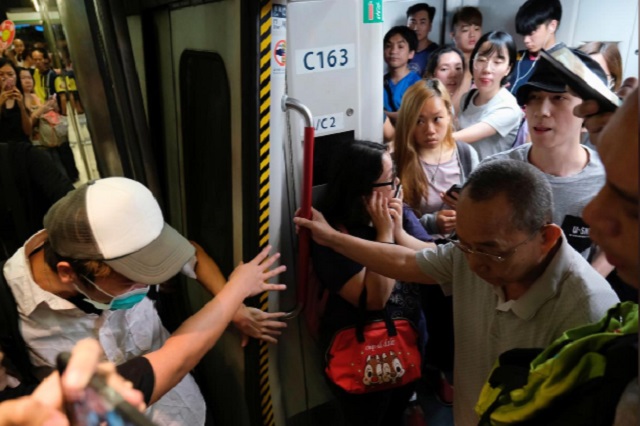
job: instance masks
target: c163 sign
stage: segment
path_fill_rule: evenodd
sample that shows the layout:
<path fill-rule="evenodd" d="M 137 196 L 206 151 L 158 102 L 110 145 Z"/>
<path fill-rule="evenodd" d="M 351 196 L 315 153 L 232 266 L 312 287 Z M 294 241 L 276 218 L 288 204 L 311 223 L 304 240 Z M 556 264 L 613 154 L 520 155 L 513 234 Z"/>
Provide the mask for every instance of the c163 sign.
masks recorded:
<path fill-rule="evenodd" d="M 334 71 L 355 68 L 355 48 L 353 44 L 346 44 L 344 45 L 337 45 L 322 47 L 303 49 L 296 49 L 296 73 L 299 74 Z"/>

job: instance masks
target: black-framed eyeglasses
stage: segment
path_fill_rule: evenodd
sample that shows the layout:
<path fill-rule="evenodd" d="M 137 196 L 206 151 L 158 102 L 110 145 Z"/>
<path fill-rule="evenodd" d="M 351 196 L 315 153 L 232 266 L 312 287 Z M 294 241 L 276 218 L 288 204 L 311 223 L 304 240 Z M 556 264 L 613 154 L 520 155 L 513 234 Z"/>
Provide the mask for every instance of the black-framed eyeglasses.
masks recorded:
<path fill-rule="evenodd" d="M 398 178 L 395 172 L 394 173 L 392 177 L 392 180 L 387 182 L 373 183 L 371 186 L 375 188 L 379 187 L 390 186 L 392 190 L 396 189 L 398 181 Z"/>
<path fill-rule="evenodd" d="M 448 238 L 445 240 L 451 243 L 460 250 L 464 253 L 469 255 L 473 254 L 477 255 L 482 256 L 490 260 L 500 263 L 504 262 L 510 257 L 514 255 L 517 251 L 517 249 L 533 239 L 537 235 L 538 231 L 536 231 L 533 233 L 523 241 L 517 244 L 510 249 L 505 251 L 500 254 L 495 254 L 489 253 L 479 250 L 474 250 L 462 243 L 456 239 Z"/>

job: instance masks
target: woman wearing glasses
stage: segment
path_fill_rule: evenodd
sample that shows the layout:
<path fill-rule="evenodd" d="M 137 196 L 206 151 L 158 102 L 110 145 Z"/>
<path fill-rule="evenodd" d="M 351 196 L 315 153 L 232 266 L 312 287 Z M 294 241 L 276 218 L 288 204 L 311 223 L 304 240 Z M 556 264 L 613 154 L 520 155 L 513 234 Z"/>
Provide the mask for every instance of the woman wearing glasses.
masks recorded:
<path fill-rule="evenodd" d="M 326 191 L 318 207 L 332 226 L 342 232 L 367 240 L 394 244 L 402 229 L 417 238 L 426 241 L 432 240 L 409 209 L 402 209 L 399 180 L 395 175 L 392 159 L 383 145 L 365 141 L 353 141 L 343 145 L 331 172 Z M 320 335 L 322 349 L 326 352 L 334 336 L 339 330 L 357 324 L 361 318 L 358 308 L 360 298 L 366 288 L 366 320 L 382 318 L 385 309 L 392 319 L 400 317 L 409 319 L 417 329 L 418 345 L 414 350 L 420 350 L 426 341 L 426 329 L 419 302 L 419 293 L 416 285 L 399 283 L 395 280 L 375 273 L 342 255 L 326 247 L 314 244 L 311 249 L 314 270 L 322 286 L 328 290 L 329 296 L 321 322 Z M 383 376 L 378 377 L 374 368 L 370 393 L 357 394 L 349 393 L 329 380 L 330 386 L 339 401 L 348 425 L 390 425 L 403 424 L 403 413 L 415 388 L 415 382 L 384 390 L 375 389 L 375 380 L 385 381 Z M 393 223 L 389 220 L 389 213 L 396 219 Z M 385 370 L 381 364 L 380 373 Z"/>
<path fill-rule="evenodd" d="M 470 63 L 474 83 L 476 87 L 462 97 L 458 123 L 460 130 L 453 135 L 456 140 L 470 143 L 477 151 L 481 160 L 491 155 L 509 149 L 514 143 L 523 114 L 514 96 L 509 93 L 504 87 L 516 61 L 516 50 L 514 41 L 508 33 L 501 31 L 493 31 L 483 35 L 472 52 Z"/>

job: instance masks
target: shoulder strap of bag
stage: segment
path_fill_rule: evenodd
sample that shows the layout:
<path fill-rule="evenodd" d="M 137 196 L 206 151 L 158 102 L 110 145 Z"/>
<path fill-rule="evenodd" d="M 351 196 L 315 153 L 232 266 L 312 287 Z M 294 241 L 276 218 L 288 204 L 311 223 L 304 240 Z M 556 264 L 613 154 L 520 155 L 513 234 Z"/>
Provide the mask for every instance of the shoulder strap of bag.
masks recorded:
<path fill-rule="evenodd" d="M 468 108 L 469 104 L 477 91 L 477 89 L 476 88 L 472 88 L 468 93 L 464 101 L 462 111 L 464 111 Z"/>
<path fill-rule="evenodd" d="M 3 363 L 11 373 L 18 373 L 20 382 L 26 385 L 31 385 L 39 382 L 32 373 L 33 369 L 26 346 L 21 334 L 19 327 L 19 320 L 16 300 L 4 277 L 3 269 L 6 262 L 2 261 L 0 267 L 0 347 L 5 356 Z"/>
<path fill-rule="evenodd" d="M 472 165 L 471 154 L 470 150 L 473 149 L 465 142 L 456 141 L 457 149 L 459 156 L 460 161 L 464 174 L 465 178 L 469 176 L 472 170 Z"/>
<path fill-rule="evenodd" d="M 384 76 L 384 88 L 386 92 L 389 99 L 389 103 L 393 112 L 397 112 L 398 108 L 394 101 L 393 97 L 393 93 L 390 86 L 389 82 L 389 78 L 388 74 Z"/>
<path fill-rule="evenodd" d="M 356 325 L 356 334 L 357 340 L 361 343 L 365 341 L 364 334 L 364 328 L 366 320 L 366 312 L 367 290 L 366 285 L 363 285 L 363 289 L 359 298 L 358 311 L 358 321 Z M 389 314 L 386 305 L 385 306 L 382 311 L 382 315 L 387 329 L 388 337 L 397 336 L 397 331 L 393 322 Z"/>

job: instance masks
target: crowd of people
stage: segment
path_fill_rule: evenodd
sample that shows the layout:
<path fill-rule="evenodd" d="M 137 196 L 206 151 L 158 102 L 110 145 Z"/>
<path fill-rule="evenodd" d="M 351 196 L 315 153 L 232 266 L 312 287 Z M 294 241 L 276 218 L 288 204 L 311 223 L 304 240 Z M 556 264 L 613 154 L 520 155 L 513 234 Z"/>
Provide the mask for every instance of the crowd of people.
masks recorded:
<path fill-rule="evenodd" d="M 428 38 L 436 9 L 423 2 L 407 9 L 407 26 L 393 27 L 384 37 L 384 56 L 388 71 L 383 81 L 386 144 L 357 140 L 340 146 L 324 192 L 310 219 L 296 218 L 295 225 L 311 229 L 313 268 L 328 297 L 321 319 L 319 343 L 324 354 L 335 353 L 334 337 L 346 328 L 354 327 L 353 344 L 357 345 L 368 324 L 406 320 L 412 325 L 409 352 L 421 353 L 420 371 L 435 370 L 441 400 L 453 403 L 454 420 L 457 425 L 476 425 L 487 410 L 478 401 L 500 356 L 516 348 L 544 348 L 565 337 L 567 331 L 599 321 L 627 295 L 611 284 L 639 286 L 638 236 L 638 80 L 623 80 L 620 55 L 614 43 L 592 42 L 572 50 L 583 64 L 626 101 L 615 113 L 603 113 L 596 101 L 581 100 L 539 56 L 540 51 L 565 46 L 554 38 L 563 14 L 559 0 L 527 0 L 516 14 L 516 29 L 527 49 L 518 53 L 512 35 L 498 29 L 483 33 L 480 9 L 466 6 L 454 12 L 450 30 L 455 46 L 440 46 Z M 19 326 L 19 333 L 1 341 L 0 392 L 0 424 L 65 424 L 61 400 L 78 401 L 92 374 L 98 372 L 131 403 L 158 424 L 204 424 L 208 409 L 190 372 L 232 321 L 245 335 L 274 343 L 284 326 L 279 314 L 245 307 L 243 299 L 261 292 L 282 290 L 285 286 L 267 283 L 284 270 L 268 247 L 247 263 L 237 267 L 226 282 L 216 264 L 197 243 L 188 241 L 166 223 L 152 192 L 133 180 L 111 176 L 73 188 L 74 178 L 38 144 L 38 127 L 44 114 L 83 108 L 72 86 L 72 74 L 51 70 L 47 51 L 15 40 L 12 58 L 0 58 L 0 148 L 46 172 L 46 181 L 29 183 L 51 197 L 25 229 L 31 230 L 2 265 L 0 289 L 2 312 Z M 355 392 L 343 380 L 333 381 L 331 357 L 325 359 L 328 382 L 349 425 L 401 425 L 419 383 L 401 379 L 410 367 L 386 340 L 379 355 L 371 355 L 357 371 L 368 390 Z M 164 328 L 148 294 L 150 285 L 161 284 L 180 272 L 194 279 L 216 296 L 171 334 Z M 614 405 L 600 401 L 608 425 L 637 425 L 640 394 L 636 372 L 612 390 Z M 71 363 L 62 377 L 55 369 L 58 352 L 73 352 Z M 637 358 L 637 337 L 630 347 Z"/>
<path fill-rule="evenodd" d="M 322 350 L 331 355 L 335 350 L 331 339 L 340 328 L 385 318 L 388 312 L 404 317 L 394 306 L 421 306 L 424 317 L 414 317 L 415 333 L 428 341 L 417 339 L 416 351 L 422 352 L 427 380 L 432 381 L 441 402 L 453 402 L 454 421 L 460 425 L 479 424 L 476 402 L 498 356 L 514 348 L 546 347 L 570 329 L 598 321 L 620 300 L 637 300 L 637 293 L 619 281 L 616 263 L 591 236 L 592 221 L 585 219 L 586 208 L 606 184 L 605 167 L 584 124 L 584 114 L 574 115 L 584 100 L 568 90 L 564 78 L 540 58 L 540 52 L 568 47 L 555 37 L 563 16 L 560 0 L 526 0 L 515 15 L 515 27 L 527 50 L 517 51 L 514 36 L 498 29 L 482 33 L 482 13 L 477 7 L 463 6 L 452 15 L 451 36 L 455 44 L 441 46 L 428 39 L 436 9 L 425 2 L 413 5 L 406 10 L 407 25 L 390 28 L 383 39 L 386 68 L 383 85 L 385 123 L 384 134 L 392 164 L 362 165 L 355 157 L 364 157 L 365 140 L 346 144 L 337 157 L 330 185 L 355 199 L 346 205 L 337 191 L 318 205 L 312 220 L 296 219 L 299 225 L 311 228 L 316 245 L 313 252 L 314 268 L 331 301 L 321 322 Z M 348 424 L 401 424 L 415 385 L 375 385 L 363 394 L 355 394 L 328 375 L 329 384 L 345 411 Z M 570 50 L 609 90 L 618 91 L 622 84 L 622 61 L 615 43 L 591 42 Z M 403 298 L 394 297 L 393 283 L 406 287 Z M 427 233 L 416 238 L 415 220 L 407 221 L 407 217 L 416 219 Z M 382 360 L 378 383 L 385 382 L 385 364 Z M 367 302 L 365 316 L 359 299 L 365 294 Z M 332 358 L 327 354 L 326 369 L 331 371 Z M 440 284 L 440 288 L 406 283 Z"/>

